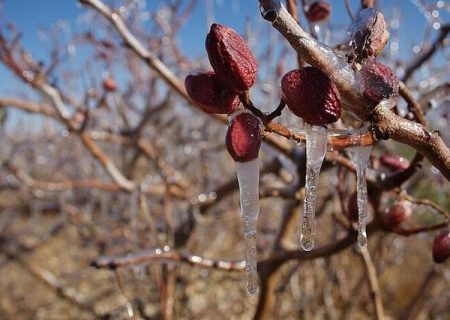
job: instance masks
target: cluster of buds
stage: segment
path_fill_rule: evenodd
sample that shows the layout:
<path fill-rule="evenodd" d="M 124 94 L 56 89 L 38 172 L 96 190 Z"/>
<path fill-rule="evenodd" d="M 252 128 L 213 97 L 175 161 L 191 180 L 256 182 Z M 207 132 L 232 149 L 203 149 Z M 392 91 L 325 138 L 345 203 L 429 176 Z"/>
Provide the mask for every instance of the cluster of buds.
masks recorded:
<path fill-rule="evenodd" d="M 185 85 L 187 93 L 195 105 L 207 113 L 228 114 L 233 113 L 239 106 L 240 102 L 239 95 L 249 90 L 256 80 L 257 72 L 257 66 L 255 58 L 245 41 L 232 29 L 222 25 L 216 24 L 212 24 L 205 43 L 210 63 L 214 71 L 209 71 L 188 75 L 185 80 Z"/>
<path fill-rule="evenodd" d="M 194 104 L 207 113 L 230 114 L 236 111 L 240 104 L 240 95 L 248 91 L 256 81 L 257 73 L 257 64 L 254 56 L 247 44 L 234 29 L 218 24 L 212 24 L 210 31 L 206 37 L 205 45 L 210 63 L 214 71 L 209 71 L 188 75 L 185 80 L 185 85 L 187 93 Z M 230 154 L 236 161 L 245 162 L 257 158 L 261 142 L 261 136 L 259 126 L 259 120 L 254 116 L 248 113 L 242 113 L 235 118 L 229 128 L 226 139 L 227 148 Z"/>
<path fill-rule="evenodd" d="M 389 99 L 398 95 L 399 87 L 399 80 L 391 69 L 385 65 L 374 60 L 381 54 L 389 38 L 389 33 L 382 13 L 376 9 L 371 7 L 359 11 L 349 28 L 349 37 L 350 51 L 347 56 L 348 61 L 353 64 L 357 63 L 361 64 L 358 74 L 361 94 L 367 99 L 373 102 L 379 103 L 380 101 Z"/>

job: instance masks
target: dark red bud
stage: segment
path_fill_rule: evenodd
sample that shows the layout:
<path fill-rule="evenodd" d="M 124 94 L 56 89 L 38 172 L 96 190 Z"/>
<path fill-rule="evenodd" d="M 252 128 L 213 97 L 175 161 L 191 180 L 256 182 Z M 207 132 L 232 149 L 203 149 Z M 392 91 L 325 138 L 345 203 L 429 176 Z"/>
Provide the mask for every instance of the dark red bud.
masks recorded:
<path fill-rule="evenodd" d="M 206 48 L 211 65 L 223 84 L 230 90 L 238 93 L 246 91 L 255 83 L 257 74 L 257 64 L 254 56 L 245 41 L 241 38 L 237 32 L 230 28 L 219 24 L 212 24 L 210 31 L 206 38 Z"/>
<path fill-rule="evenodd" d="M 382 156 L 379 159 L 381 164 L 395 171 L 401 171 L 405 170 L 409 167 L 410 163 L 408 160 L 402 157 L 395 155 L 391 155 L 387 154 Z"/>
<path fill-rule="evenodd" d="M 312 22 L 318 22 L 326 19 L 330 16 L 331 10 L 331 5 L 328 3 L 324 1 L 316 1 L 311 4 L 306 12 L 306 16 L 309 21 Z"/>
<path fill-rule="evenodd" d="M 375 102 L 379 102 L 384 99 L 387 99 L 393 96 L 398 95 L 399 85 L 399 80 L 390 68 L 380 63 L 373 61 L 364 65 L 359 74 L 360 78 L 360 83 L 363 94 L 364 97 L 370 100 Z"/>
<path fill-rule="evenodd" d="M 373 56 L 375 57 L 380 55 L 389 38 L 389 34 L 383 14 L 378 10 L 372 7 L 370 7 L 359 11 L 355 18 L 350 25 L 349 30 L 350 35 L 349 39 L 351 50 L 350 60 L 353 60 L 357 62 L 362 62 L 367 58 Z"/>
<path fill-rule="evenodd" d="M 314 67 L 307 67 L 293 70 L 284 75 L 281 82 L 281 88 L 284 99 L 289 108 L 295 115 L 304 119 L 308 124 L 321 126 L 325 127 L 329 124 L 338 120 L 341 114 L 341 96 L 334 82 L 325 74 L 320 70 Z"/>
<path fill-rule="evenodd" d="M 187 93 L 193 102 L 205 112 L 211 114 L 215 113 L 220 114 L 226 114 L 234 112 L 239 106 L 240 100 L 237 94 L 233 93 L 226 89 L 224 87 L 214 72 L 204 72 L 199 74 L 188 75 L 185 79 L 185 86 Z"/>
<path fill-rule="evenodd" d="M 348 203 L 346 215 L 348 219 L 352 222 L 357 222 L 358 220 L 358 209 L 357 198 L 357 194 L 355 191 L 350 197 L 348 201 Z"/>
<path fill-rule="evenodd" d="M 228 152 L 235 161 L 240 162 L 246 162 L 257 159 L 261 143 L 260 120 L 250 113 L 241 113 L 233 119 L 228 129 L 225 142 Z"/>
<path fill-rule="evenodd" d="M 450 255 L 450 233 L 448 230 L 440 233 L 434 238 L 432 253 L 434 262 L 439 263 L 443 263 Z"/>
<path fill-rule="evenodd" d="M 382 218 L 384 225 L 390 229 L 394 229 L 398 227 L 401 223 L 407 220 L 411 215 L 412 211 L 409 205 L 403 201 L 399 201 L 391 206 L 387 209 L 385 211 Z"/>
<path fill-rule="evenodd" d="M 117 83 L 112 77 L 108 77 L 103 80 L 103 89 L 108 92 L 115 92 L 117 89 Z"/>

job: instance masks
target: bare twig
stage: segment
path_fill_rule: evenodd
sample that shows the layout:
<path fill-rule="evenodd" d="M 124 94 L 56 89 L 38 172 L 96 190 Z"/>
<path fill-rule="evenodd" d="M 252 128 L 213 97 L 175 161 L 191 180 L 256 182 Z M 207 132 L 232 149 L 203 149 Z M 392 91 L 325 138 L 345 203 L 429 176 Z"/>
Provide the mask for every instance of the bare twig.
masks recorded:
<path fill-rule="evenodd" d="M 98 268 L 105 268 L 116 269 L 121 267 L 146 263 L 161 263 L 161 262 L 181 264 L 187 264 L 196 267 L 208 269 L 216 269 L 224 271 L 244 271 L 245 267 L 245 261 L 230 261 L 211 259 L 184 252 L 172 250 L 167 246 L 166 247 L 147 250 L 125 256 L 111 257 L 99 257 L 91 263 L 92 266 Z"/>
<path fill-rule="evenodd" d="M 400 198 L 416 204 L 421 205 L 428 206 L 432 208 L 440 214 L 448 221 L 450 222 L 450 214 L 443 208 L 436 204 L 432 201 L 427 199 L 417 199 L 405 193 L 400 195 Z"/>
<path fill-rule="evenodd" d="M 385 318 L 384 313 L 384 309 L 382 299 L 375 267 L 370 256 L 370 254 L 367 247 L 363 247 L 365 248 L 361 248 L 361 256 L 364 263 L 370 289 L 370 296 L 371 296 L 376 314 L 377 320 L 382 320 Z"/>
<path fill-rule="evenodd" d="M 416 70 L 433 56 L 433 55 L 443 44 L 447 36 L 450 31 L 450 24 L 446 24 L 441 27 L 439 35 L 436 39 L 431 45 L 428 50 L 421 55 L 414 61 L 410 65 L 405 68 L 405 72 L 402 79 L 405 83 L 410 79 Z"/>

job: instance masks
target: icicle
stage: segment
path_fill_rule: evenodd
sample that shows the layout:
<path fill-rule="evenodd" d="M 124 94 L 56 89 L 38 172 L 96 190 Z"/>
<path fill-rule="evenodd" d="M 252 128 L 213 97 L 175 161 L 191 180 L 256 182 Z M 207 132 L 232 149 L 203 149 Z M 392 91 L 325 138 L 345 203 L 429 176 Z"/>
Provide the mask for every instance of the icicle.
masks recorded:
<path fill-rule="evenodd" d="M 306 251 L 311 251 L 314 245 L 314 240 L 316 194 L 317 185 L 320 171 L 327 148 L 327 133 L 325 128 L 313 126 L 306 134 L 306 156 L 307 160 L 306 171 L 305 196 L 304 201 L 304 211 L 301 226 L 301 246 Z"/>
<path fill-rule="evenodd" d="M 330 29 L 328 21 L 322 21 L 320 22 L 316 22 L 311 24 L 313 31 L 317 37 L 317 40 L 322 43 L 328 45 L 331 35 Z"/>
<path fill-rule="evenodd" d="M 259 287 L 258 281 L 257 266 L 256 231 L 256 225 L 260 207 L 259 204 L 259 163 L 258 158 L 247 162 L 236 162 L 237 175 L 240 191 L 240 202 L 241 210 L 244 226 L 246 273 L 247 281 L 247 289 L 250 294 L 257 294 Z"/>
<path fill-rule="evenodd" d="M 365 173 L 370 156 L 371 150 L 371 146 L 359 146 L 348 149 L 351 155 L 356 167 L 357 181 L 357 193 L 358 215 L 358 235 L 357 242 L 359 247 L 363 247 L 367 246 L 367 236 L 366 232 L 367 214 L 367 187 Z"/>

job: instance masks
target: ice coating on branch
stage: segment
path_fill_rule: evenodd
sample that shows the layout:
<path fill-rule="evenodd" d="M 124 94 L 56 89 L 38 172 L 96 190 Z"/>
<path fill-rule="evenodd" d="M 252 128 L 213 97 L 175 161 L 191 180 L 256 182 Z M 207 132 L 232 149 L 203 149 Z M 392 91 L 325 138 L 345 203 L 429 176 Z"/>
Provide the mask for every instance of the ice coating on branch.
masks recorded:
<path fill-rule="evenodd" d="M 354 162 L 356 167 L 357 179 L 357 193 L 358 215 L 358 235 L 357 242 L 359 247 L 363 247 L 367 246 L 367 235 L 366 231 L 367 217 L 367 200 L 368 202 L 367 193 L 367 185 L 366 180 L 365 173 L 368 163 L 370 156 L 371 150 L 371 146 L 356 146 L 358 147 L 353 147 L 348 150 Z"/>
<path fill-rule="evenodd" d="M 321 127 L 313 127 L 307 132 L 306 139 L 306 175 L 305 192 L 303 217 L 301 223 L 301 246 L 306 251 L 312 250 L 314 246 L 315 228 L 315 215 L 316 199 L 318 180 L 321 168 L 327 148 L 327 131 Z"/>
<path fill-rule="evenodd" d="M 256 229 L 257 221 L 260 207 L 259 202 L 259 159 L 255 159 L 247 162 L 236 162 L 237 174 L 240 192 L 240 201 L 241 211 L 244 227 L 245 251 L 247 289 L 250 294 L 257 294 L 259 287 L 257 269 Z"/>

